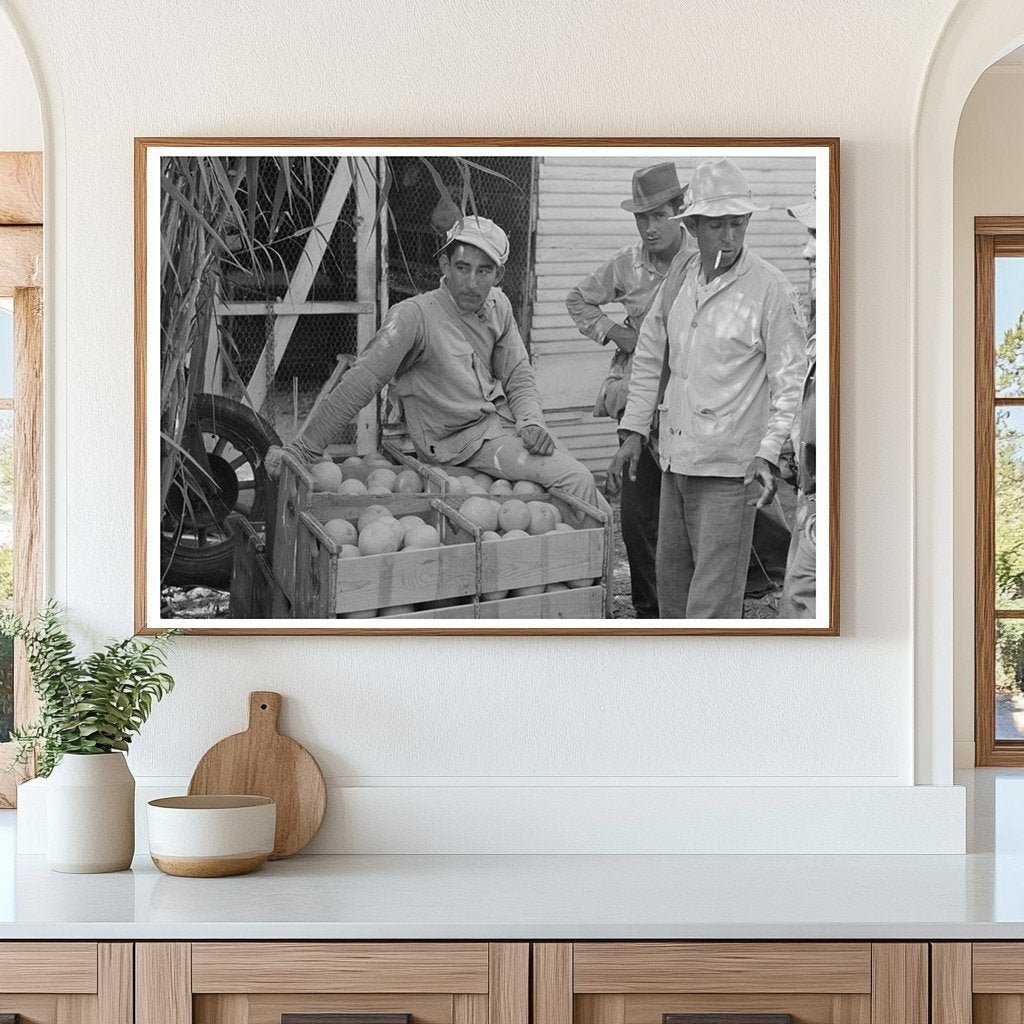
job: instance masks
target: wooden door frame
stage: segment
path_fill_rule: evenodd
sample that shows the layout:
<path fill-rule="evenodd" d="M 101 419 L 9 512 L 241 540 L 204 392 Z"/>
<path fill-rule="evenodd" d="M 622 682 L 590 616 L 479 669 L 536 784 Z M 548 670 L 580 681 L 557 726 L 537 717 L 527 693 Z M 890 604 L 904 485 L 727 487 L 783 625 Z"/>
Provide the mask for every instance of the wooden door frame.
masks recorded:
<path fill-rule="evenodd" d="M 43 304 L 42 153 L 0 153 L 0 297 L 14 299 L 14 608 L 23 618 L 32 616 L 41 608 L 43 588 L 42 487 L 42 442 Z M 23 650 L 19 644 L 15 654 L 14 719 L 16 727 L 36 719 L 39 705 L 33 691 Z M 0 807 L 15 807 L 17 785 L 33 774 L 34 766 L 22 766 L 11 772 L 3 771 L 14 756 L 14 743 L 0 743 Z"/>

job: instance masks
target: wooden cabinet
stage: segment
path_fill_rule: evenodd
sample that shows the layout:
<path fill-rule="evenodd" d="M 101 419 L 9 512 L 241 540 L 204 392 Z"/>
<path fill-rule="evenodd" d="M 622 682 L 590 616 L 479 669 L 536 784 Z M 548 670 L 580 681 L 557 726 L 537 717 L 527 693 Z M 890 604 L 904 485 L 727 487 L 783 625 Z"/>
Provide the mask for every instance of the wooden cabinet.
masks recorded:
<path fill-rule="evenodd" d="M 410 1015 L 410 1024 L 529 1024 L 529 946 L 525 943 L 444 942 L 347 943 L 343 942 L 215 942 L 207 943 L 139 943 L 136 948 L 136 1024 L 280 1024 L 286 1014 L 289 1024 L 400 1024 L 395 1015 Z M 359 1015 L 331 1019 L 332 1014 Z"/>
<path fill-rule="evenodd" d="M 974 943 L 937 943 L 932 945 L 933 1007 L 934 1024 L 1016 1024 L 1024 1019 L 1024 942 L 978 942 Z"/>
<path fill-rule="evenodd" d="M 730 1014 L 735 1024 L 782 1024 L 790 1014 L 794 1024 L 928 1024 L 928 947 L 921 943 L 652 942 L 598 943 L 540 943 L 533 945 L 533 1024 L 711 1024 L 708 1020 L 684 1015 Z"/>
<path fill-rule="evenodd" d="M 60 942 L 5 942 L 0 945 L 0 1017 L 17 1014 L 22 1024 L 132 1024 L 132 943 Z"/>

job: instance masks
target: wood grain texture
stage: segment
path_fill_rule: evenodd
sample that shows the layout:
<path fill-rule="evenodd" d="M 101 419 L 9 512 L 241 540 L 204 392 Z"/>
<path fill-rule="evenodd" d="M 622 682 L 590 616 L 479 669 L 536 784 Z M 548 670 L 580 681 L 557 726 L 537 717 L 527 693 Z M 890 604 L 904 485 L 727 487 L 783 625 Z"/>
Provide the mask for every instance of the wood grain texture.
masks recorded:
<path fill-rule="evenodd" d="M 98 1024 L 97 1013 L 97 1000 L 95 996 L 70 995 L 61 994 L 56 1001 L 56 1024 Z"/>
<path fill-rule="evenodd" d="M 931 948 L 931 1024 L 972 1024 L 972 947 L 970 943 L 932 943 Z"/>
<path fill-rule="evenodd" d="M 134 951 L 131 942 L 101 943 L 97 946 L 98 967 L 98 985 L 96 1014 L 99 1024 L 134 1024 Z"/>
<path fill-rule="evenodd" d="M 192 996 L 191 947 L 189 943 L 171 942 L 142 942 L 135 945 L 135 1024 L 192 1024 Z"/>
<path fill-rule="evenodd" d="M 573 997 L 575 1024 L 625 1024 L 625 997 L 621 995 L 608 994 L 604 995 L 584 994 L 578 994 Z"/>
<path fill-rule="evenodd" d="M 242 1024 L 280 1024 L 282 1014 L 314 1014 L 347 1013 L 371 1014 L 381 1012 L 411 1014 L 415 1024 L 453 1024 L 453 997 L 449 994 L 369 993 L 299 994 L 280 994 L 224 995 L 219 996 L 205 995 L 196 997 L 197 1011 L 211 1001 L 215 1003 L 221 1000 L 244 1000 L 248 1011 Z M 212 1019 L 207 1019 L 204 1010 L 204 1021 L 197 1020 L 195 1024 L 222 1024 Z M 473 999 L 486 1001 L 486 995 L 455 997 Z M 477 1024 L 488 1024 L 485 1018 Z"/>
<path fill-rule="evenodd" d="M 800 992 L 833 993 L 867 993 L 871 991 L 871 948 L 867 943 L 658 943 L 634 942 L 626 943 L 577 943 L 574 947 L 574 991 L 592 993 L 712 992 L 756 993 Z"/>
<path fill-rule="evenodd" d="M 696 993 L 660 993 L 625 996 L 625 1024 L 659 1024 L 665 1014 L 684 1013 L 708 1015 L 735 1014 L 755 1015 L 759 1014 L 792 1015 L 799 1024 L 870 1024 L 870 994 L 841 995 L 797 993 L 718 994 Z"/>
<path fill-rule="evenodd" d="M 0 152 L 0 225 L 36 226 L 43 224 L 43 157 L 41 152 Z"/>
<path fill-rule="evenodd" d="M 247 1024 L 251 1020 L 249 997 L 243 994 L 197 996 L 193 998 L 193 1024 Z M 279 1006 L 273 1020 L 273 1024 L 280 1024 L 281 1009 Z"/>
<path fill-rule="evenodd" d="M 0 1022 L 14 1020 L 14 1024 L 56 1024 L 58 1013 L 57 1005 L 59 996 L 52 994 L 7 994 L 0 992 Z"/>
<path fill-rule="evenodd" d="M 326 788 L 322 772 L 312 755 L 296 741 L 277 732 L 282 700 L 280 694 L 268 691 L 254 691 L 249 694 L 249 724 L 246 730 L 221 740 L 200 759 L 189 784 L 189 795 L 242 794 L 266 796 L 276 800 L 277 810 L 274 851 L 271 860 L 292 855 L 307 846 L 319 829 L 326 809 Z"/>
<path fill-rule="evenodd" d="M 42 227 L 18 226 L 0 226 L 0 297 L 12 297 L 17 288 L 41 288 L 43 284 L 43 231 Z"/>
<path fill-rule="evenodd" d="M 1009 994 L 975 994 L 972 1001 L 972 1024 L 1024 1024 L 1024 996 Z"/>
<path fill-rule="evenodd" d="M 452 1024 L 488 1024 L 488 996 L 484 994 L 473 994 L 457 993 L 452 996 Z M 417 1024 L 421 1018 L 417 1014 Z"/>
<path fill-rule="evenodd" d="M 532 1024 L 573 1024 L 573 948 L 571 943 L 534 943 L 532 948 L 533 964 L 532 991 L 533 1007 Z"/>
<path fill-rule="evenodd" d="M 529 943 L 489 943 L 489 986 L 488 990 L 489 1006 L 488 1016 L 489 1024 L 529 1024 L 530 1007 L 529 1003 L 530 983 Z"/>
<path fill-rule="evenodd" d="M 488 989 L 488 952 L 486 943 L 222 943 L 195 943 L 192 947 L 192 982 L 195 993 L 308 993 L 313 992 L 336 993 L 378 992 L 401 993 L 486 993 Z"/>
<path fill-rule="evenodd" d="M 35 288 L 18 288 L 14 295 L 14 399 L 16 410 L 14 418 L 14 608 L 25 620 L 34 617 L 41 609 L 43 600 L 42 447 L 43 306 L 41 289 Z M 39 702 L 33 687 L 23 644 L 19 641 L 16 646 L 15 669 L 15 725 L 24 725 L 39 718 Z"/>
<path fill-rule="evenodd" d="M 1024 994 L 1024 944 L 1017 942 L 979 942 L 973 944 L 972 967 L 972 989 L 974 993 L 1003 993 Z"/>
<path fill-rule="evenodd" d="M 929 950 L 925 943 L 875 943 L 871 945 L 872 961 L 872 999 L 871 1024 L 929 1024 Z"/>
<path fill-rule="evenodd" d="M 93 942 L 3 942 L 0 960 L 0 993 L 38 993 L 93 994 L 97 993 L 97 944 Z"/>

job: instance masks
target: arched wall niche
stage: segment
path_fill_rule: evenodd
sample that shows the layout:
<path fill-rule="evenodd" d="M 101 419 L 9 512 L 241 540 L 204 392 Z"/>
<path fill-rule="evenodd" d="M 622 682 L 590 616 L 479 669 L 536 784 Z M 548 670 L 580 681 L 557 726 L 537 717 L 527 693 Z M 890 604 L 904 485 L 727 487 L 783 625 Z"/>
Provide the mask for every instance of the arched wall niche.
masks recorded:
<path fill-rule="evenodd" d="M 954 643 L 964 642 L 965 631 L 954 617 L 955 588 L 973 588 L 973 580 L 956 577 L 954 552 L 963 543 L 974 544 L 955 531 L 954 498 L 953 360 L 954 332 L 954 151 L 961 114 L 975 82 L 992 63 L 1024 42 L 1024 8 L 1018 0 L 962 0 L 953 9 L 938 38 L 922 81 L 911 136 L 911 239 L 913 292 L 910 299 L 914 393 L 914 462 L 915 782 L 926 785 L 948 785 L 952 782 L 953 743 Z"/>

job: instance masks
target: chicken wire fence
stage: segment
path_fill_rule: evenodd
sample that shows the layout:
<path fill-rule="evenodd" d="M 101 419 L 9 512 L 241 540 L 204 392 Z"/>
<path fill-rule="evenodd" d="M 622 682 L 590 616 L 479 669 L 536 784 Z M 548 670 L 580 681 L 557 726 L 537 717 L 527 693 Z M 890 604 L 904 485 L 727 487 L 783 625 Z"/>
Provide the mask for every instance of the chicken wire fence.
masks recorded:
<path fill-rule="evenodd" d="M 303 195 L 293 225 L 278 238 L 259 235 L 264 220 L 271 222 L 270 207 L 282 201 L 282 162 L 259 157 L 255 206 L 267 214 L 253 222 L 255 240 L 263 249 L 264 268 L 256 275 L 232 260 L 222 260 L 216 304 L 216 343 L 209 347 L 206 389 L 243 400 L 248 391 L 260 411 L 285 442 L 300 428 L 328 377 L 356 357 L 359 341 L 359 313 L 342 308 L 356 304 L 361 261 L 371 261 L 374 279 L 371 311 L 375 330 L 391 304 L 438 286 L 438 252 L 461 209 L 494 219 L 509 235 L 511 252 L 503 285 L 520 325 L 528 323 L 531 274 L 531 245 L 535 160 L 530 157 L 433 157 L 370 157 L 366 175 L 357 174 L 338 211 L 324 217 L 334 177 L 351 170 L 351 158 L 325 157 L 307 161 L 297 179 L 285 184 Z M 369 209 L 376 222 L 369 248 L 359 252 L 358 230 Z M 320 246 L 315 258 L 310 257 L 311 226 L 315 224 Z M 339 442 L 354 442 L 356 427 L 351 425 Z M 361 208 L 358 197 L 360 187 L 373 193 Z M 297 305 L 299 315 L 282 312 Z"/>

